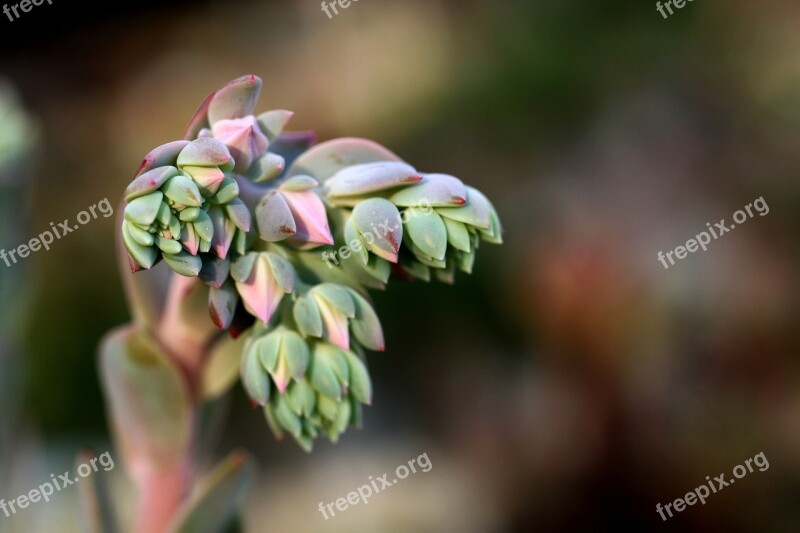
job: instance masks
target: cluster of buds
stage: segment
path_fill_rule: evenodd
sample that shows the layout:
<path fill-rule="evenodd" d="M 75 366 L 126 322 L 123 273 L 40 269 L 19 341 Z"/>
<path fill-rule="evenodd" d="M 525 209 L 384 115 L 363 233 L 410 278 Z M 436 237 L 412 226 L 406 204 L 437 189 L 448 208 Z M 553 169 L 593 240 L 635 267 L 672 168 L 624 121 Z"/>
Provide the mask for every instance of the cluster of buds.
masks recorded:
<path fill-rule="evenodd" d="M 131 257 L 133 270 L 151 268 L 160 256 L 177 273 L 184 276 L 198 276 L 203 266 L 203 254 L 211 254 L 224 261 L 235 238 L 237 251 L 244 253 L 252 218 L 249 210 L 239 198 L 238 183 L 224 172 L 233 170 L 235 163 L 227 146 L 214 138 L 201 138 L 190 142 L 179 141 L 162 146 L 149 154 L 147 160 L 158 161 L 162 165 L 140 173 L 125 191 L 126 205 L 122 230 L 123 241 Z"/>
<path fill-rule="evenodd" d="M 349 243 L 358 243 L 353 249 L 358 260 L 368 272 L 382 280 L 391 263 L 397 264 L 409 276 L 430 281 L 432 272 L 441 281 L 453 284 L 455 269 L 471 274 L 478 245 L 481 240 L 498 244 L 502 243 L 502 230 L 497 212 L 489 200 L 477 190 L 464 184 L 456 177 L 444 174 L 422 174 L 405 162 L 376 162 L 350 166 L 342 169 L 332 176 L 325 184 L 325 195 L 330 204 L 342 208 L 353 208 L 345 217 L 344 238 Z"/>
<path fill-rule="evenodd" d="M 439 280 L 452 282 L 456 268 L 470 273 L 479 241 L 501 242 L 501 227 L 495 210 L 484 195 L 449 175 L 420 173 L 383 147 L 362 139 L 341 139 L 312 146 L 313 135 L 282 133 L 293 113 L 281 109 L 254 115 L 262 80 L 249 76 L 234 80 L 205 100 L 187 129 L 183 140 L 166 144 L 149 153 L 125 195 L 127 203 L 121 233 L 133 272 L 152 268 L 161 259 L 179 275 L 199 278 L 208 285 L 210 318 L 220 329 L 246 336 L 240 360 L 240 377 L 251 400 L 263 408 L 267 421 L 277 435 L 290 434 L 307 450 L 318 435 L 336 441 L 349 425 L 359 425 L 362 405 L 371 403 L 372 387 L 365 361 L 365 350 L 384 350 L 383 330 L 367 295 L 367 289 L 384 286 L 393 272 L 430 281 L 433 271 Z M 344 242 L 356 244 L 353 257 L 338 269 L 326 269 L 319 255 Z"/>

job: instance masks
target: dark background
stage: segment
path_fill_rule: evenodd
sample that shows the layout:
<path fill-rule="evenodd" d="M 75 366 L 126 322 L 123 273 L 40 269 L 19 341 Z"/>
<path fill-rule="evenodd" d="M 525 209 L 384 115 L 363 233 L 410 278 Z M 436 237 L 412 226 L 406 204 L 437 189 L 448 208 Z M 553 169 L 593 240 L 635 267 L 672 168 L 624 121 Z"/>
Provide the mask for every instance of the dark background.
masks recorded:
<path fill-rule="evenodd" d="M 25 240 L 107 197 L 113 205 L 150 148 L 177 138 L 205 95 L 238 75 L 254 72 L 266 80 L 259 109 L 293 109 L 293 129 L 315 129 L 322 140 L 342 136 L 372 137 L 423 170 L 452 173 L 492 198 L 506 227 L 506 245 L 481 247 L 473 277 L 458 276 L 456 286 L 395 283 L 374 298 L 387 337 L 388 352 L 369 357 L 377 396 L 361 431 L 350 431 L 336 447 L 322 442 L 310 457 L 289 442 L 277 443 L 238 387 L 226 405 L 225 429 L 213 456 L 240 445 L 259 457 L 258 485 L 251 493 L 245 520 L 251 531 L 540 531 L 592 530 L 796 531 L 800 525 L 797 502 L 800 461 L 800 384 L 798 320 L 800 157 L 800 8 L 795 1 L 692 2 L 665 21 L 650 2 L 477 2 L 360 0 L 329 21 L 315 0 L 284 2 L 112 2 L 95 7 L 53 0 L 12 23 L 0 13 L 0 76 L 14 85 L 39 133 L 24 200 L 9 211 Z M 22 276 L 2 334 L 15 344 L 0 395 L 0 427 L 7 438 L 0 460 L 0 496 L 12 498 L 71 466 L 74 454 L 83 443 L 108 450 L 108 433 L 96 370 L 96 344 L 107 330 L 128 320 L 114 258 L 112 218 L 100 218 L 15 267 Z M 425 452 L 434 467 L 326 522 L 315 509 Z M 770 214 L 758 216 L 666 271 L 655 258 L 763 195 Z M 664 523 L 654 510 L 761 452 L 771 464 Z M 0 521 L 0 531 L 78 531 L 76 490 L 33 512 Z M 131 499 L 120 467 L 114 489 L 122 503 Z M 24 241 L 0 242 L 6 250 Z"/>

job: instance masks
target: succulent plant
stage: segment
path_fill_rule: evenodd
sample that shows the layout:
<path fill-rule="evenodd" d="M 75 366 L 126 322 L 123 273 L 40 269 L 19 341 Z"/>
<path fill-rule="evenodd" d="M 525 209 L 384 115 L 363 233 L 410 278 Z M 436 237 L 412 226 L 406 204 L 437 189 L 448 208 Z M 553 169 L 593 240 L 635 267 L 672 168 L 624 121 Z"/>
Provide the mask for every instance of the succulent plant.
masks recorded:
<path fill-rule="evenodd" d="M 500 243 L 502 231 L 497 213 L 485 196 L 450 175 L 421 173 L 387 149 L 367 139 L 343 138 L 314 145 L 313 133 L 283 133 L 292 113 L 281 109 L 255 115 L 262 82 L 255 75 L 232 80 L 205 100 L 180 139 L 156 148 L 147 155 L 124 196 L 127 205 L 119 222 L 120 248 L 131 271 L 124 276 L 135 323 L 110 334 L 103 347 L 103 375 L 116 433 L 130 464 L 151 466 L 131 471 L 144 498 L 139 510 L 141 532 L 173 522 L 175 514 L 163 510 L 171 506 L 145 498 L 156 488 L 162 494 L 185 494 L 175 482 L 183 479 L 197 411 L 202 404 L 225 393 L 239 377 L 251 401 L 262 409 L 268 424 L 279 439 L 288 433 L 308 452 L 318 436 L 335 442 L 350 425 L 360 425 L 363 406 L 372 402 L 372 385 L 366 362 L 366 350 L 384 351 L 383 331 L 367 290 L 385 287 L 391 276 L 453 282 L 455 270 L 471 272 L 479 240 Z M 197 508 L 177 513 L 187 518 L 203 511 Z M 158 443 L 149 443 L 149 434 L 159 434 Z M 169 269 L 179 276 L 165 276 Z"/>

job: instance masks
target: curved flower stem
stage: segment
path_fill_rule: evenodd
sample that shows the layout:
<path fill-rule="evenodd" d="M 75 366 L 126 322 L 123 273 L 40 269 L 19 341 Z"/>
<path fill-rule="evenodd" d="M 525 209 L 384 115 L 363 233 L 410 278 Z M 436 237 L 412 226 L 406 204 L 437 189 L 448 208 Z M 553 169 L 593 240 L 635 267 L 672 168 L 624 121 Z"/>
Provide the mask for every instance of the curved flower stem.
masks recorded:
<path fill-rule="evenodd" d="M 150 533 L 165 532 L 175 517 L 182 504 L 189 493 L 194 475 L 194 467 L 192 459 L 187 455 L 174 466 L 167 469 L 148 469 L 140 475 L 136 481 L 139 496 L 139 500 L 136 510 L 136 522 L 133 531 L 137 533 Z"/>

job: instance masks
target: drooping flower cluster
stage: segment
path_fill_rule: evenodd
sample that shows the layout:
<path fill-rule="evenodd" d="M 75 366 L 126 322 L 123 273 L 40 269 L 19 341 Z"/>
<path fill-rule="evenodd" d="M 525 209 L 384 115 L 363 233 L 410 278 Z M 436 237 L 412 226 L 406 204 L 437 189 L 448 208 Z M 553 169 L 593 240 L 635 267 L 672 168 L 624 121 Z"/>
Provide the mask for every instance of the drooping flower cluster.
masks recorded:
<path fill-rule="evenodd" d="M 371 403 L 372 387 L 365 361 L 365 350 L 384 350 L 382 327 L 367 297 L 367 289 L 385 286 L 392 272 L 426 280 L 453 281 L 455 269 L 471 272 L 479 240 L 501 243 L 501 226 L 495 210 L 484 195 L 450 175 L 421 173 L 378 144 L 360 139 L 340 139 L 312 146 L 313 135 L 282 133 L 293 113 L 279 110 L 253 115 L 261 87 L 261 79 L 250 75 L 231 82 L 205 100 L 187 129 L 184 140 L 166 144 L 150 152 L 124 195 L 127 203 L 121 231 L 133 272 L 151 268 L 161 260 L 179 275 L 197 277 L 207 284 L 210 316 L 219 329 L 247 335 L 239 369 L 243 384 L 253 402 L 263 407 L 268 422 L 278 436 L 289 433 L 307 450 L 320 434 L 336 441 L 348 425 L 358 425 L 363 404 Z M 325 260 L 325 254 L 341 254 L 334 269 Z"/>

